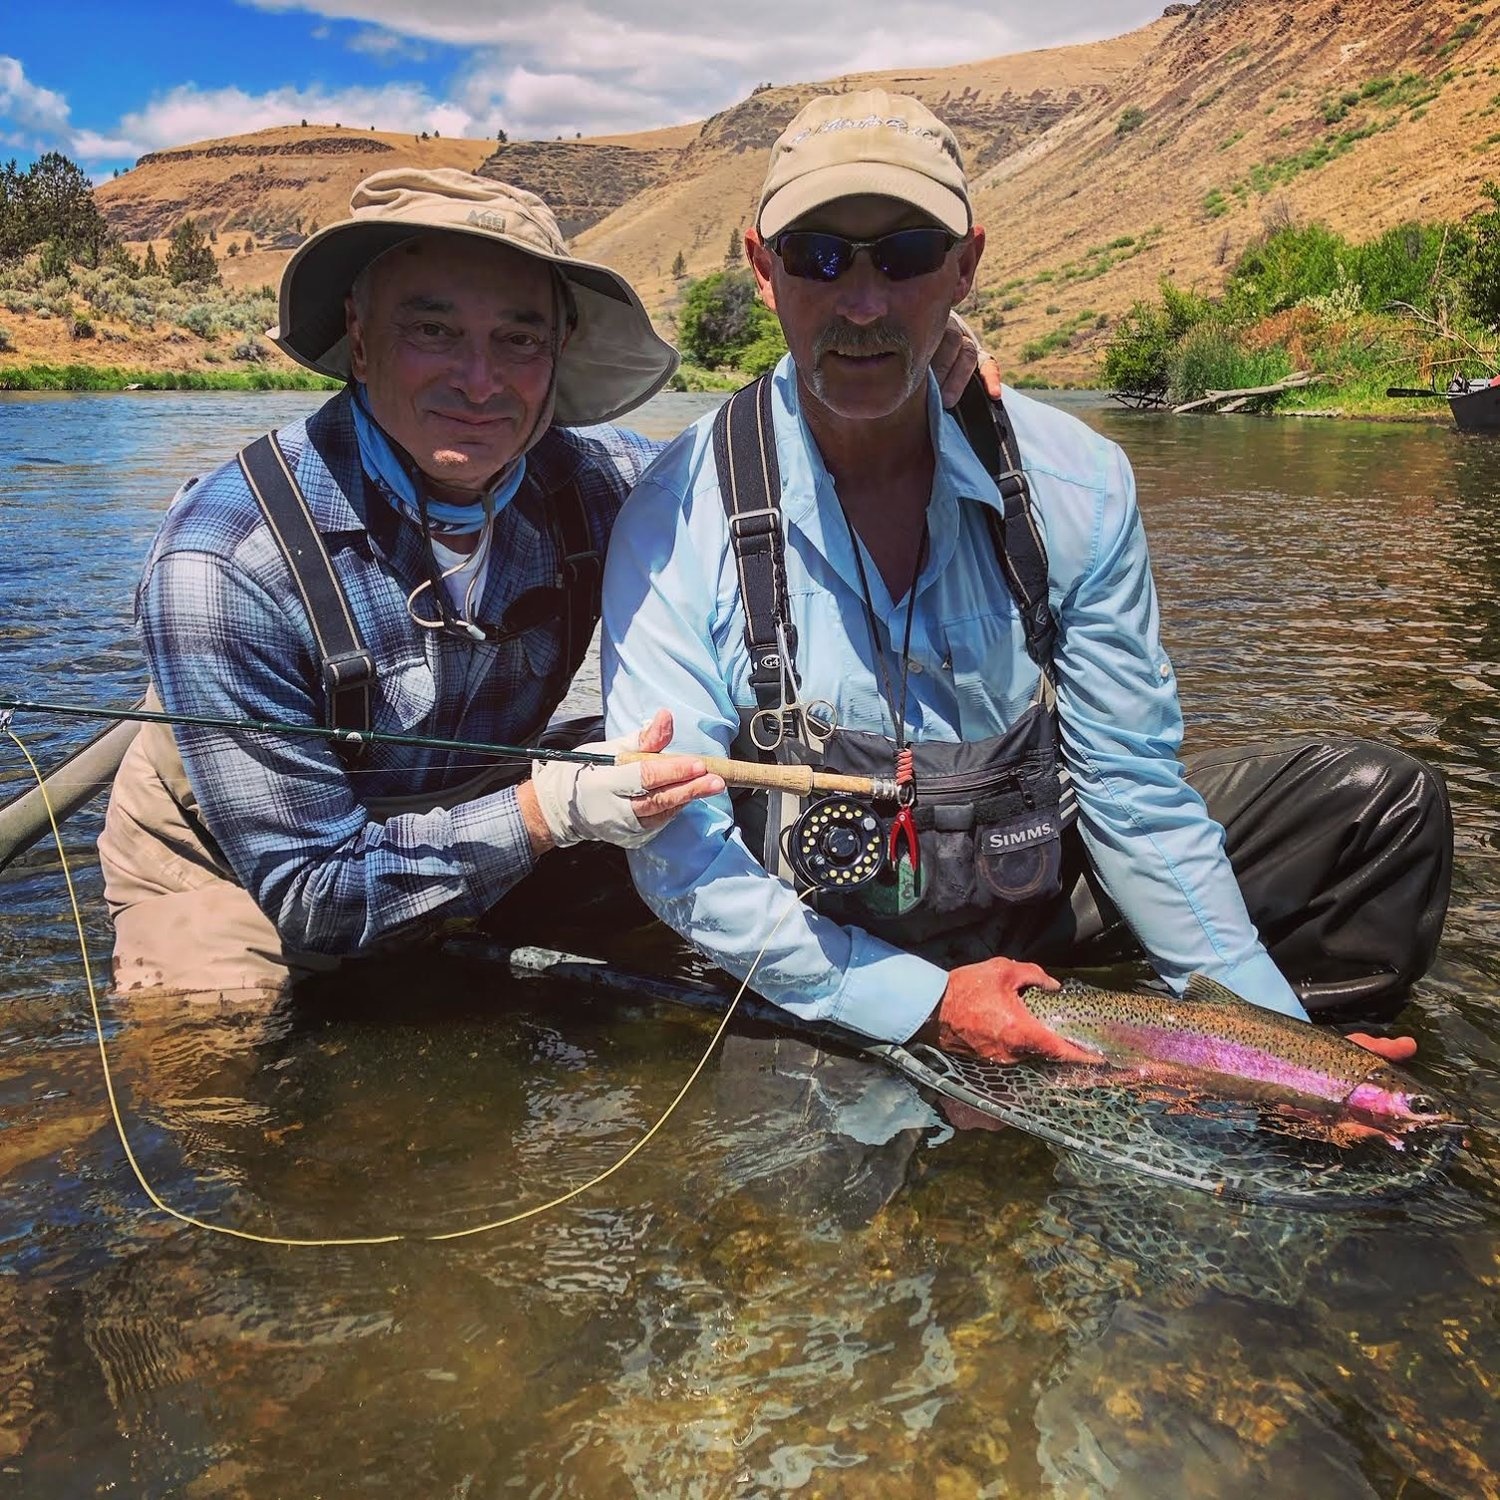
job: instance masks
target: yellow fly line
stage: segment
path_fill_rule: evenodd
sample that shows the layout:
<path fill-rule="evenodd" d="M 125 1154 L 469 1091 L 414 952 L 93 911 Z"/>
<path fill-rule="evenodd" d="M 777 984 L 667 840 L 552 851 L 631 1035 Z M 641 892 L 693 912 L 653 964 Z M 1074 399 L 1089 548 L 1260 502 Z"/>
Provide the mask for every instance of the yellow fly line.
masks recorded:
<path fill-rule="evenodd" d="M 185 1213 L 164 1201 L 147 1179 L 130 1144 L 112 1078 L 95 983 L 88 954 L 81 911 L 59 827 L 42 774 L 29 751 L 4 718 L 0 725 L 19 749 L 39 787 L 62 868 L 75 925 L 110 1111 L 125 1155 L 138 1184 L 155 1207 L 172 1218 L 200 1230 L 258 1244 L 298 1248 L 369 1246 L 409 1242 L 444 1242 L 500 1230 L 547 1213 L 594 1189 L 624 1167 L 659 1133 L 702 1073 L 733 1017 L 755 971 L 791 906 L 779 919 L 739 987 L 700 1060 L 667 1108 L 634 1144 L 610 1166 L 592 1178 L 546 1202 L 499 1219 L 440 1233 L 401 1231 L 381 1235 L 319 1238 L 293 1238 L 264 1234 L 212 1223 Z"/>

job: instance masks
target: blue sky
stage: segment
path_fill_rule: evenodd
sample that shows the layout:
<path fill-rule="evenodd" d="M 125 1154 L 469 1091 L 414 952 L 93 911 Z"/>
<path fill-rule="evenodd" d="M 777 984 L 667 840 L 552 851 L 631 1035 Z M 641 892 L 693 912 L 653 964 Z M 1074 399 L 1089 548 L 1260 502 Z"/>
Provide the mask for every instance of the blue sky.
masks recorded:
<path fill-rule="evenodd" d="M 503 128 L 514 138 L 629 131 L 699 119 L 741 98 L 757 83 L 818 79 L 853 70 L 954 62 L 1117 34 L 1160 15 L 1162 0 L 1054 0 L 1046 7 L 1009 0 L 828 0 L 814 8 L 795 0 L 457 0 L 109 0 L 0 0 L 0 156 L 27 162 L 44 150 L 62 150 L 99 177 L 157 148 L 299 120 L 486 137 Z"/>

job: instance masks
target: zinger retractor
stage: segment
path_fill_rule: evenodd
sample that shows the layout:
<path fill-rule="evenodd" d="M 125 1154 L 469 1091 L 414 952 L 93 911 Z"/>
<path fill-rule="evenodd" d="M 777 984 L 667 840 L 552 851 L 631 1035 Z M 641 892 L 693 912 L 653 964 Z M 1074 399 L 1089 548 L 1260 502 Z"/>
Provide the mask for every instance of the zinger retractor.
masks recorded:
<path fill-rule="evenodd" d="M 885 839 L 881 821 L 867 803 L 845 794 L 830 794 L 810 804 L 787 831 L 787 858 L 798 878 L 822 890 L 848 890 L 864 885 L 878 875 L 886 862 Z"/>

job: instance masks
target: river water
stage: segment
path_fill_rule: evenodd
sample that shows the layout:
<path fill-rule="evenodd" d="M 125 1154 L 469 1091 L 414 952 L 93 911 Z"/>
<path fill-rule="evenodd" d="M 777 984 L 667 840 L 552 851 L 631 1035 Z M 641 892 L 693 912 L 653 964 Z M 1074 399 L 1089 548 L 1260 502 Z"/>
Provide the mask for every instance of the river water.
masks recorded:
<path fill-rule="evenodd" d="M 737 1029 L 656 1140 L 584 1198 L 510 1229 L 446 1242 L 292 1249 L 227 1239 L 164 1217 L 139 1188 L 111 1120 L 66 891 L 55 852 L 34 851 L 0 879 L 0 1493 L 30 1496 L 800 1496 L 1471 1497 L 1500 1495 L 1500 1141 L 1500 929 L 1500 446 L 1435 428 L 1140 416 L 1078 402 L 1083 417 L 1124 443 L 1134 463 L 1193 747 L 1313 730 L 1381 735 L 1433 761 L 1449 778 L 1459 835 L 1455 897 L 1438 963 L 1402 1019 L 1422 1045 L 1414 1070 L 1476 1123 L 1449 1176 L 1415 1201 L 1373 1214 L 1311 1215 L 1251 1208 L 1092 1172 L 1024 1135 L 941 1128 L 905 1083 L 860 1063 Z M 603 1170 L 666 1108 L 712 1034 L 700 1016 L 573 995 L 456 964 L 393 974 L 383 996 L 257 1030 L 211 1015 L 117 1032 L 110 1047 L 127 1133 L 144 1173 L 165 1202 L 207 1221 L 291 1238 L 433 1233 L 498 1219 Z M 297 394 L 0 397 L 0 692 L 107 703 L 128 702 L 143 677 L 130 620 L 131 584 L 175 484 L 320 399 Z M 91 849 L 97 805 L 67 828 L 95 964 L 109 951 Z M 45 765 L 88 731 L 31 716 L 16 728 Z M 713 398 L 664 397 L 641 425 L 670 436 Z M 22 757 L 0 739 L 0 798 L 26 784 Z"/>

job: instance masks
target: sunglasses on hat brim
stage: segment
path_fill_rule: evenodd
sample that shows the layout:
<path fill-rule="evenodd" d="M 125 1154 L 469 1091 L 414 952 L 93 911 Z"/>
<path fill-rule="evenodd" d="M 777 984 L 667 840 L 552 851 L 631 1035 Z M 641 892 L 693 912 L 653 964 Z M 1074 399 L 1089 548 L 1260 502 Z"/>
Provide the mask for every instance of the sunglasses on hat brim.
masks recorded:
<path fill-rule="evenodd" d="M 786 273 L 796 278 L 831 282 L 848 272 L 860 250 L 868 251 L 874 266 L 888 279 L 898 282 L 938 271 L 958 238 L 945 229 L 925 226 L 896 231 L 874 240 L 854 240 L 833 233 L 807 230 L 786 230 L 770 241 L 770 248 L 777 254 Z"/>

